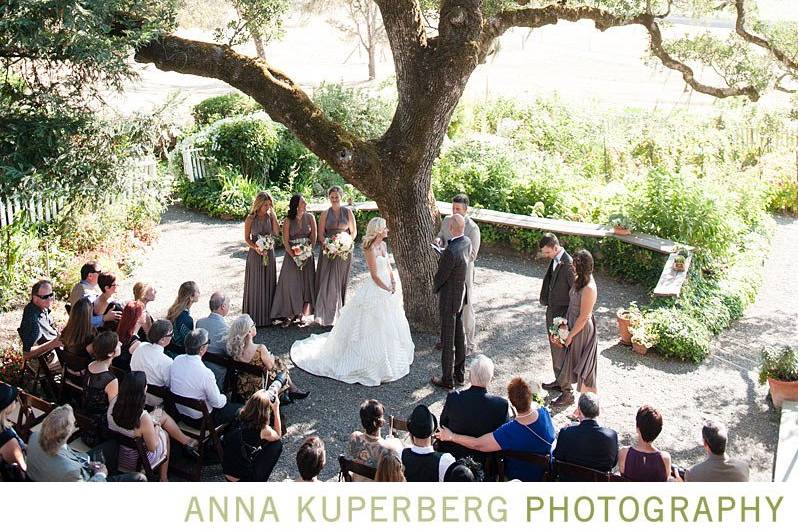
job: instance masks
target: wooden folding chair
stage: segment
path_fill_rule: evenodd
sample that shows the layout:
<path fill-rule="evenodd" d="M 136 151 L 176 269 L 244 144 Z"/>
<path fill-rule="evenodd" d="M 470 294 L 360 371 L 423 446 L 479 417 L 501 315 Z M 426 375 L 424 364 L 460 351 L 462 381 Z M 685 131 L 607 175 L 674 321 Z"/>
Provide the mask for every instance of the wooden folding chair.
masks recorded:
<path fill-rule="evenodd" d="M 501 458 L 498 462 L 498 478 L 503 481 L 507 481 L 506 474 L 506 468 L 505 459 L 512 459 L 538 466 L 543 469 L 542 481 L 548 481 L 551 477 L 551 456 L 547 454 L 543 455 L 537 453 L 521 451 L 502 450 L 498 453 Z"/>
<path fill-rule="evenodd" d="M 83 382 L 86 370 L 90 361 L 85 357 L 63 350 L 57 353 L 62 369 L 59 398 L 59 402 L 62 404 L 69 402 L 76 406 L 81 404 L 84 388 Z"/>
<path fill-rule="evenodd" d="M 57 406 L 54 404 L 22 390 L 19 390 L 19 396 L 20 406 L 17 419 L 15 426 L 15 430 L 22 440 L 27 443 L 32 433 L 37 430 L 43 419 Z"/>
<path fill-rule="evenodd" d="M 339 481 L 350 482 L 354 481 L 353 473 L 374 480 L 376 475 L 376 468 L 349 459 L 344 455 L 339 455 L 338 459 L 340 468 L 339 477 Z"/>
<path fill-rule="evenodd" d="M 397 431 L 409 432 L 408 427 L 407 421 L 404 419 L 398 418 L 392 415 L 389 418 L 389 428 L 388 432 L 394 436 L 398 437 Z"/>
<path fill-rule="evenodd" d="M 122 446 L 131 449 L 137 452 L 137 458 L 136 471 L 143 471 L 149 481 L 160 481 L 160 476 L 158 473 L 161 467 L 164 467 L 169 455 L 165 454 L 156 464 L 151 465 L 147 456 L 148 450 L 146 443 L 141 436 L 133 438 L 110 429 L 108 429 L 108 436 L 119 444 L 121 453 Z"/>
<path fill-rule="evenodd" d="M 28 382 L 31 385 L 29 389 L 33 394 L 39 393 L 40 386 L 42 394 L 54 400 L 58 400 L 60 388 L 54 373 L 49 366 L 48 357 L 54 352 L 48 352 L 42 354 L 37 357 L 24 359 L 22 371 L 22 383 L 24 387 Z M 16 328 L 21 341 L 22 341 L 22 328 Z"/>
<path fill-rule="evenodd" d="M 554 460 L 552 467 L 552 474 L 553 480 L 560 481 L 587 482 L 610 482 L 610 473 L 586 467 L 579 465 L 558 460 Z"/>
<path fill-rule="evenodd" d="M 198 411 L 202 414 L 200 429 L 195 428 L 182 421 L 178 423 L 182 431 L 199 442 L 198 450 L 199 456 L 192 471 L 188 473 L 193 480 L 200 481 L 205 458 L 205 448 L 208 441 L 212 442 L 220 461 L 223 457 L 223 452 L 220 435 L 229 427 L 227 423 L 215 425 L 206 404 L 203 400 L 181 396 L 169 391 L 166 400 L 167 412 L 173 412 L 177 415 L 176 419 L 183 417 L 178 413 L 176 408 L 178 405 Z M 184 473 L 176 469 L 176 472 Z"/>

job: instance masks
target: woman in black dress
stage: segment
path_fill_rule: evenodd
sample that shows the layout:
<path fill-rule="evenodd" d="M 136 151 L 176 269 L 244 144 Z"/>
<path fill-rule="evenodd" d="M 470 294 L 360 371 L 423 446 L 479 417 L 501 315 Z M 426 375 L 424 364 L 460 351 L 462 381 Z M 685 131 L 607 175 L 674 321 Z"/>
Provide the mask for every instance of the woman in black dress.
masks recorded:
<path fill-rule="evenodd" d="M 222 467 L 227 481 L 254 481 L 267 482 L 282 452 L 282 426 L 279 407 L 279 397 L 271 403 L 269 391 L 261 389 L 252 395 L 240 411 L 234 428 L 225 435 Z"/>

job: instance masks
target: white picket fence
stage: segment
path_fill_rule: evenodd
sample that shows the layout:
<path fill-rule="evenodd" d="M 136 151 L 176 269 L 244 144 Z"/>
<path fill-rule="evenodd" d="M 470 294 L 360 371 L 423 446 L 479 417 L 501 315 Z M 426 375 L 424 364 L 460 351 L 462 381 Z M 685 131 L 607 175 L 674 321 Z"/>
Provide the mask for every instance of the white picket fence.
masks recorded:
<path fill-rule="evenodd" d="M 64 208 L 64 199 L 40 193 L 35 193 L 25 197 L 14 195 L 7 197 L 0 196 L 0 227 L 10 225 L 21 216 L 27 216 L 29 223 L 42 222 L 49 222 L 55 219 L 60 211 Z M 119 195 L 120 199 L 128 199 L 143 191 L 148 181 L 157 179 L 157 163 L 153 157 L 130 161 Z"/>
<path fill-rule="evenodd" d="M 204 156 L 202 148 L 188 148 L 182 151 L 183 167 L 185 175 L 189 181 L 197 181 L 206 179 L 210 175 L 211 171 L 209 164 L 207 162 L 207 157 Z"/>

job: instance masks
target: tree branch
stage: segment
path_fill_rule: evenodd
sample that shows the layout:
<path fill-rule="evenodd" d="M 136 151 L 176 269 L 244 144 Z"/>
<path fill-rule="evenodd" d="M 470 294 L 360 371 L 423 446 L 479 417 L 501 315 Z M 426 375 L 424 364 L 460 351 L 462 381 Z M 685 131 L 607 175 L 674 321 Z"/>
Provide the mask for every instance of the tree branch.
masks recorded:
<path fill-rule="evenodd" d="M 376 171 L 373 144 L 364 141 L 334 122 L 330 121 L 301 88 L 282 72 L 269 66 L 265 60 L 242 55 L 228 47 L 216 44 L 190 40 L 171 35 L 167 35 L 136 50 L 135 61 L 142 63 L 153 63 L 158 69 L 219 79 L 253 97 L 273 119 L 283 124 L 291 131 L 313 152 L 328 163 L 336 171 L 367 194 L 374 189 L 375 184 L 368 180 L 368 176 L 380 175 Z"/>
<path fill-rule="evenodd" d="M 735 0 L 735 7 L 737 15 L 735 27 L 736 32 L 741 38 L 750 43 L 763 48 L 770 52 L 781 63 L 788 68 L 798 72 L 798 62 L 788 57 L 784 51 L 772 45 L 772 43 L 766 39 L 750 33 L 745 28 L 746 17 L 745 10 L 745 0 Z"/>
<path fill-rule="evenodd" d="M 696 91 L 720 98 L 735 96 L 747 96 L 751 101 L 759 100 L 759 93 L 753 86 L 735 87 L 715 87 L 704 84 L 696 80 L 694 72 L 688 65 L 671 56 L 664 48 L 662 35 L 657 21 L 658 15 L 643 13 L 628 18 L 620 17 L 602 9 L 585 6 L 570 7 L 558 4 L 553 4 L 542 8 L 528 8 L 501 12 L 492 17 L 484 24 L 479 46 L 481 63 L 485 59 L 495 39 L 512 27 L 520 27 L 537 28 L 548 25 L 556 24 L 561 20 L 576 22 L 583 20 L 592 20 L 599 31 L 604 31 L 611 28 L 632 25 L 641 25 L 648 31 L 650 39 L 650 51 L 668 68 L 680 72 L 684 81 Z"/>

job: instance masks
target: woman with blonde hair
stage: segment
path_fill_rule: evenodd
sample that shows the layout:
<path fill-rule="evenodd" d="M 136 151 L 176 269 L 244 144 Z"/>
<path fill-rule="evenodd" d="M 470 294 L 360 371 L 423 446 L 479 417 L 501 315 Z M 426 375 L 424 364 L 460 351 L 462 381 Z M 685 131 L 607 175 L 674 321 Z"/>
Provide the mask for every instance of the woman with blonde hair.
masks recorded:
<path fill-rule="evenodd" d="M 144 312 L 145 318 L 141 327 L 145 335 L 147 334 L 154 321 L 153 318 L 147 309 L 147 305 L 151 302 L 155 300 L 157 292 L 153 286 L 146 282 L 139 281 L 134 284 L 133 291 L 134 300 L 142 302 L 144 305 Z"/>
<path fill-rule="evenodd" d="M 340 186 L 334 185 L 327 191 L 331 207 L 320 215 L 318 237 L 322 250 L 319 256 L 318 266 L 316 274 L 316 295 L 314 307 L 314 313 L 315 321 L 324 326 L 330 326 L 334 324 L 345 302 L 347 288 L 352 262 L 352 252 L 336 255 L 325 253 L 326 239 L 337 239 L 339 243 L 350 242 L 353 246 L 357 233 L 357 225 L 352 211 L 347 207 L 342 205 L 343 191 Z"/>
<path fill-rule="evenodd" d="M 375 217 L 369 223 L 363 241 L 363 248 L 370 275 L 359 288 L 343 309 L 332 331 L 295 342 L 291 349 L 291 357 L 295 365 L 315 375 L 330 377 L 345 382 L 376 386 L 384 382 L 395 381 L 407 375 L 414 358 L 414 345 L 400 295 L 396 293 L 397 284 L 384 241 L 389 231 L 383 218 Z"/>
<path fill-rule="evenodd" d="M 228 333 L 227 348 L 228 354 L 235 360 L 262 367 L 268 378 L 266 384 L 261 376 L 243 373 L 238 376 L 237 393 L 245 400 L 259 390 L 272 383 L 279 373 L 284 373 L 285 377 L 284 385 L 281 390 L 287 391 L 287 397 L 284 402 L 307 398 L 309 394 L 298 389 L 293 383 L 286 367 L 282 360 L 272 356 L 265 345 L 255 343 L 254 339 L 257 333 L 255 323 L 249 315 L 243 313 L 231 325 Z"/>
<path fill-rule="evenodd" d="M 277 274 L 276 261 L 273 244 L 278 237 L 280 228 L 274 209 L 273 199 L 267 191 L 261 191 L 256 195 L 249 213 L 244 222 L 244 240 L 248 247 L 245 274 L 242 312 L 249 314 L 258 326 L 270 326 L 271 309 L 277 282 Z"/>
<path fill-rule="evenodd" d="M 404 473 L 404 467 L 399 456 L 391 450 L 387 449 L 383 449 L 380 455 L 376 470 L 374 482 L 407 482 Z"/>
<path fill-rule="evenodd" d="M 184 341 L 187 334 L 194 329 L 194 321 L 190 314 L 190 307 L 199 300 L 201 294 L 197 284 L 193 281 L 187 281 L 180 285 L 176 299 L 168 311 L 166 317 L 173 325 L 173 333 L 172 340 L 167 349 L 175 354 L 185 354 L 185 350 Z"/>

